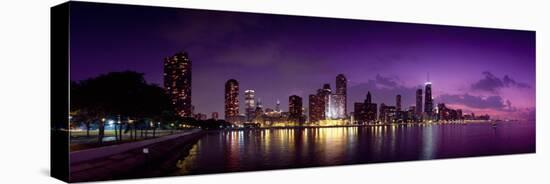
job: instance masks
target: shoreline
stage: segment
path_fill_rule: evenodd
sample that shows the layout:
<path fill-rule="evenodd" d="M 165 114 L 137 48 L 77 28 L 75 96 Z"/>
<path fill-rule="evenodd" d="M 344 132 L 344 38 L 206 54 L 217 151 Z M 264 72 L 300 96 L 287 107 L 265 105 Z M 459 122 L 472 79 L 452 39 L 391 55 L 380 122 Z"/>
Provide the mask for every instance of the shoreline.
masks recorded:
<path fill-rule="evenodd" d="M 391 123 L 369 124 L 364 124 L 342 125 L 334 125 L 324 126 L 314 125 L 292 126 L 284 126 L 262 127 L 240 127 L 221 129 L 215 131 L 221 131 L 244 130 L 252 130 L 275 129 L 292 129 L 315 128 L 336 128 L 359 127 L 367 127 L 390 126 L 406 126 L 411 125 L 415 126 L 434 125 L 457 125 L 480 124 L 493 124 L 504 123 L 517 122 L 521 122 L 520 120 L 514 121 L 497 121 L 486 120 L 482 121 L 470 121 L 464 122 L 466 121 L 448 122 L 435 122 L 427 123 L 429 122 L 421 123 Z"/>
<path fill-rule="evenodd" d="M 98 148 L 95 149 L 72 152 L 70 156 L 70 165 L 71 169 L 69 179 L 72 182 L 97 181 L 134 178 L 132 174 L 139 173 L 143 173 L 144 170 L 151 171 L 155 166 L 165 164 L 164 160 L 168 160 L 166 156 L 182 147 L 189 147 L 195 144 L 204 134 L 204 130 L 198 130 L 188 134 L 176 135 L 158 138 L 154 140 L 149 140 L 131 143 L 122 146 L 118 145 Z M 178 154 L 172 154 L 172 156 L 178 156 Z M 75 156 L 79 154 L 82 158 Z M 149 178 L 154 176 L 145 176 Z M 148 173 L 152 174 L 153 172 Z"/>

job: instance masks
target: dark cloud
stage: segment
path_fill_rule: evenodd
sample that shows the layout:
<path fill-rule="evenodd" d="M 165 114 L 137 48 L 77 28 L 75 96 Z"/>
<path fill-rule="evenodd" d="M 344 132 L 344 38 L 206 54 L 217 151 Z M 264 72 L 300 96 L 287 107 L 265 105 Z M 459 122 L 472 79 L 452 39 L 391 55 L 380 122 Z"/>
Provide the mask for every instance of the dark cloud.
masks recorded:
<path fill-rule="evenodd" d="M 380 85 L 382 85 L 388 87 L 394 88 L 398 86 L 398 84 L 395 79 L 394 79 L 390 77 L 383 77 L 379 74 L 377 74 L 375 78 L 375 82 Z"/>
<path fill-rule="evenodd" d="M 508 88 L 512 87 L 519 88 L 530 88 L 530 85 L 521 82 L 517 82 L 513 79 L 507 75 L 505 75 L 502 79 L 498 77 L 487 71 L 485 71 L 484 73 L 483 71 L 484 78 L 471 85 L 471 89 L 481 91 L 486 91 L 494 93 L 496 93 L 502 88 Z"/>
<path fill-rule="evenodd" d="M 509 77 L 508 75 L 505 75 L 503 79 L 503 82 L 506 87 L 510 87 L 525 88 L 530 88 L 530 86 L 529 85 L 525 83 L 517 82 Z"/>
<path fill-rule="evenodd" d="M 500 96 L 494 95 L 496 96 L 481 97 L 483 96 L 474 96 L 466 93 L 461 95 L 454 95 L 446 94 L 438 96 L 436 99 L 437 102 L 452 104 L 460 104 L 464 105 L 468 107 L 482 109 L 492 109 L 502 111 L 516 111 L 512 104 L 510 100 L 503 101 L 505 100 Z"/>

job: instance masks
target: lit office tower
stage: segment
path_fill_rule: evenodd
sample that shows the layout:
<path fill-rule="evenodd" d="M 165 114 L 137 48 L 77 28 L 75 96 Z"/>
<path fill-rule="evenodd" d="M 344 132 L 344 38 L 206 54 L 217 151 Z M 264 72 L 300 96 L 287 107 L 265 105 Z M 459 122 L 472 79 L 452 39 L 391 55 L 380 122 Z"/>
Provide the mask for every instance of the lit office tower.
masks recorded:
<path fill-rule="evenodd" d="M 342 118 L 346 113 L 347 115 L 347 81 L 346 77 L 342 74 L 338 74 L 336 78 L 336 95 L 341 95 L 340 100 L 341 100 L 340 103 L 343 103 L 338 105 L 339 107 L 343 107 L 344 108 L 338 111 L 340 112 L 338 116 Z"/>
<path fill-rule="evenodd" d="M 424 109 L 425 107 L 424 112 L 429 116 L 433 115 L 432 114 L 433 106 L 432 92 L 431 87 L 431 82 L 427 81 L 425 85 L 425 94 L 424 99 L 425 97 Z"/>
<path fill-rule="evenodd" d="M 296 95 L 293 95 L 289 97 L 289 118 L 294 121 L 299 121 L 303 114 L 302 98 Z"/>
<path fill-rule="evenodd" d="M 189 58 L 187 53 L 183 52 L 179 52 L 173 56 L 164 58 L 164 87 L 166 92 L 170 98 L 171 102 L 175 109 L 178 115 L 182 117 L 189 117 L 192 115 L 191 94 L 191 80 L 191 62 Z"/>
<path fill-rule="evenodd" d="M 330 105 L 329 117 L 332 119 L 342 119 L 346 117 L 345 108 L 345 97 L 344 95 L 336 94 L 331 94 L 333 95 L 330 95 L 329 107 Z"/>
<path fill-rule="evenodd" d="M 416 113 L 419 117 L 421 115 L 423 110 L 422 105 L 422 89 L 417 89 L 416 94 L 416 104 L 415 111 L 416 109 Z"/>
<path fill-rule="evenodd" d="M 256 103 L 255 96 L 255 91 L 253 90 L 246 90 L 244 91 L 245 99 L 245 109 L 248 122 L 249 121 L 254 118 L 256 107 L 255 108 Z"/>
<path fill-rule="evenodd" d="M 225 87 L 225 116 L 226 120 L 233 118 L 231 117 L 236 117 L 239 113 L 239 101 L 238 97 L 239 91 L 239 86 L 238 82 L 234 79 L 231 79 L 226 82 Z"/>
<path fill-rule="evenodd" d="M 330 85 L 331 84 L 324 84 L 322 89 L 321 89 L 319 94 L 322 99 L 323 99 L 324 107 L 324 111 L 323 115 L 325 119 L 330 119 L 331 110 L 330 105 L 330 99 L 332 92 Z"/>
<path fill-rule="evenodd" d="M 401 111 L 401 95 L 396 95 L 396 111 Z"/>

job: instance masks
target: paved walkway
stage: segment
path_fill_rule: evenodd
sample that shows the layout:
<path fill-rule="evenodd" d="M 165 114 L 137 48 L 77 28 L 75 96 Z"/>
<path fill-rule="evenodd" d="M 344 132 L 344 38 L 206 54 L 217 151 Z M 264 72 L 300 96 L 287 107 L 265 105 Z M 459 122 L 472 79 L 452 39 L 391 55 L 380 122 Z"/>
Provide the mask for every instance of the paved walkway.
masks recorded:
<path fill-rule="evenodd" d="M 160 162 L 174 149 L 190 144 L 194 144 L 202 135 L 203 131 L 198 129 L 187 132 L 141 141 L 103 147 L 73 152 L 70 153 L 70 176 L 71 182 L 92 181 L 123 178 L 134 170 L 142 168 L 145 169 Z"/>

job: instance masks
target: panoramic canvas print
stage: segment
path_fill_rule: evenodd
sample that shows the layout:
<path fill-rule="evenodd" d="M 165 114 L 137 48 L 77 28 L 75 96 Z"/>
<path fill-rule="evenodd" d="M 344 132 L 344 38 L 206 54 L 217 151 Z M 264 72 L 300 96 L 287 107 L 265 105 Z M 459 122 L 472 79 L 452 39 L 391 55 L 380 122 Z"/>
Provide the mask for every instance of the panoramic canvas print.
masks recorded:
<path fill-rule="evenodd" d="M 78 2 L 65 3 L 67 50 L 67 70 L 54 72 L 69 77 L 60 90 L 68 89 L 67 120 L 52 122 L 53 135 L 66 135 L 68 153 L 60 153 L 67 158 L 67 180 L 73 182 L 167 176 L 174 176 L 327 166 L 527 153 L 535 153 L 535 88 L 535 31 L 496 29 L 299 16 Z M 52 60 L 52 64 L 64 61 Z"/>

